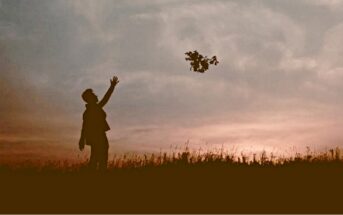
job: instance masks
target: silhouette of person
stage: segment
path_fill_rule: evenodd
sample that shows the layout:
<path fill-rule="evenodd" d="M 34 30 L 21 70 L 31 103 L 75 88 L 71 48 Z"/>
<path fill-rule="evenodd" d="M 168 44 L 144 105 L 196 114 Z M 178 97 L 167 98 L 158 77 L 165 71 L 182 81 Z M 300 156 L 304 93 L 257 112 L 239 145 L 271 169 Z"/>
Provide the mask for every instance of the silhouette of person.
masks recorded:
<path fill-rule="evenodd" d="M 111 84 L 109 88 L 103 98 L 99 103 L 98 101 L 98 97 L 93 93 L 92 89 L 86 89 L 82 94 L 82 98 L 86 103 L 86 109 L 83 114 L 83 121 L 80 140 L 79 141 L 79 149 L 82 151 L 84 148 L 85 144 L 91 146 L 91 153 L 89 161 L 89 165 L 90 169 L 95 169 L 104 170 L 107 168 L 108 154 L 109 143 L 106 135 L 106 131 L 111 130 L 106 120 L 106 114 L 103 108 L 109 100 L 116 86 L 119 82 L 118 78 L 115 75 L 110 81 Z"/>

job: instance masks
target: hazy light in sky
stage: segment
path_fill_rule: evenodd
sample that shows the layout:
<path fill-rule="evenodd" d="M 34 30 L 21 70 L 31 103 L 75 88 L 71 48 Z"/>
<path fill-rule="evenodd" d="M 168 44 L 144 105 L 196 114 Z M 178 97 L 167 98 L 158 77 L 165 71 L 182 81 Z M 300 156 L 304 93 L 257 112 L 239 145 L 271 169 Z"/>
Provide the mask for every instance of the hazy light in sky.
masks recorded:
<path fill-rule="evenodd" d="M 224 0 L 170 1 L 50 1 L 38 0 L 29 1 L 1 0 L 0 5 L 0 118 L 0 155 L 4 160 L 13 157 L 29 158 L 40 157 L 78 157 L 77 147 L 84 105 L 80 95 L 85 88 L 93 88 L 100 98 L 109 85 L 109 78 L 116 74 L 121 81 L 106 108 L 111 130 L 108 134 L 112 153 L 169 150 L 171 145 L 183 145 L 188 139 L 192 148 L 216 147 L 237 148 L 244 150 L 264 150 L 284 152 L 294 147 L 300 150 L 308 146 L 318 150 L 342 145 L 342 135 L 343 45 L 343 2 L 329 0 L 265 1 L 230 1 Z M 221 63 L 204 74 L 197 74 L 190 71 L 184 53 L 194 49 L 208 56 L 216 55 Z"/>

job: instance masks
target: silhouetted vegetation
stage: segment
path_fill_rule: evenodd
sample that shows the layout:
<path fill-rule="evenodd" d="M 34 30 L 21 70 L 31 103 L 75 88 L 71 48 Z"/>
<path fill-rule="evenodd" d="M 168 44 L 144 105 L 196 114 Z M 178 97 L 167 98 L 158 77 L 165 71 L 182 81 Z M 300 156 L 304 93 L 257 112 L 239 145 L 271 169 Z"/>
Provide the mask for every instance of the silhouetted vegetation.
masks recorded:
<path fill-rule="evenodd" d="M 11 164 L 0 164 L 1 191 L 0 212 L 5 213 L 132 213 L 342 213 L 341 194 L 343 186 L 343 162 L 341 152 L 339 148 L 320 153 L 309 152 L 304 154 L 297 154 L 293 157 L 283 158 L 264 152 L 250 156 L 232 154 L 221 151 L 215 153 L 211 152 L 201 154 L 195 151 L 191 151 L 187 148 L 182 152 L 161 153 L 146 155 L 127 154 L 114 157 L 109 163 L 107 171 L 90 171 L 84 162 L 76 163 L 67 161 L 55 162 Z"/>
<path fill-rule="evenodd" d="M 184 59 L 187 61 L 191 61 L 190 62 L 191 65 L 190 70 L 193 70 L 195 72 L 203 73 L 209 69 L 209 65 L 212 64 L 217 65 L 219 62 L 216 56 L 213 56 L 210 60 L 206 55 L 205 57 L 199 53 L 196 50 L 192 52 L 190 51 L 184 54 L 188 56 Z"/>

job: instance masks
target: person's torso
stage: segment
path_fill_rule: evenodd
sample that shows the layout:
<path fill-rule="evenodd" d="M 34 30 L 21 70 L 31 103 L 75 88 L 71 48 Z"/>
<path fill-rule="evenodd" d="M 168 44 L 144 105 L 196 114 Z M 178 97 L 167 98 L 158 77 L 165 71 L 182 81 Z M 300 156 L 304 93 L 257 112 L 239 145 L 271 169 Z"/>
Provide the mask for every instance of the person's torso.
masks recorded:
<path fill-rule="evenodd" d="M 109 130 L 110 130 L 110 128 L 106 120 L 106 114 L 104 110 L 98 105 L 86 105 L 86 109 L 83 115 L 84 124 L 86 132 L 87 133 L 96 133 L 105 132 Z"/>

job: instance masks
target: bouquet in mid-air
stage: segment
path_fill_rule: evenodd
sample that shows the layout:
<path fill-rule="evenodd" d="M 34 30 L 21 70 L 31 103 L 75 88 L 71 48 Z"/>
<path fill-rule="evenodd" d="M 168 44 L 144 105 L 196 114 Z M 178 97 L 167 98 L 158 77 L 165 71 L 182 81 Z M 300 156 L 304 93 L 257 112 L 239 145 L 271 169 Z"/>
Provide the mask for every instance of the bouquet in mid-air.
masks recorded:
<path fill-rule="evenodd" d="M 184 59 L 187 61 L 190 61 L 190 66 L 191 64 L 190 70 L 196 72 L 203 73 L 209 69 L 209 65 L 212 64 L 217 65 L 219 62 L 216 56 L 211 57 L 213 58 L 208 58 L 206 55 L 205 57 L 199 53 L 198 52 L 197 50 L 193 51 L 189 51 L 184 54 L 188 56 Z"/>

